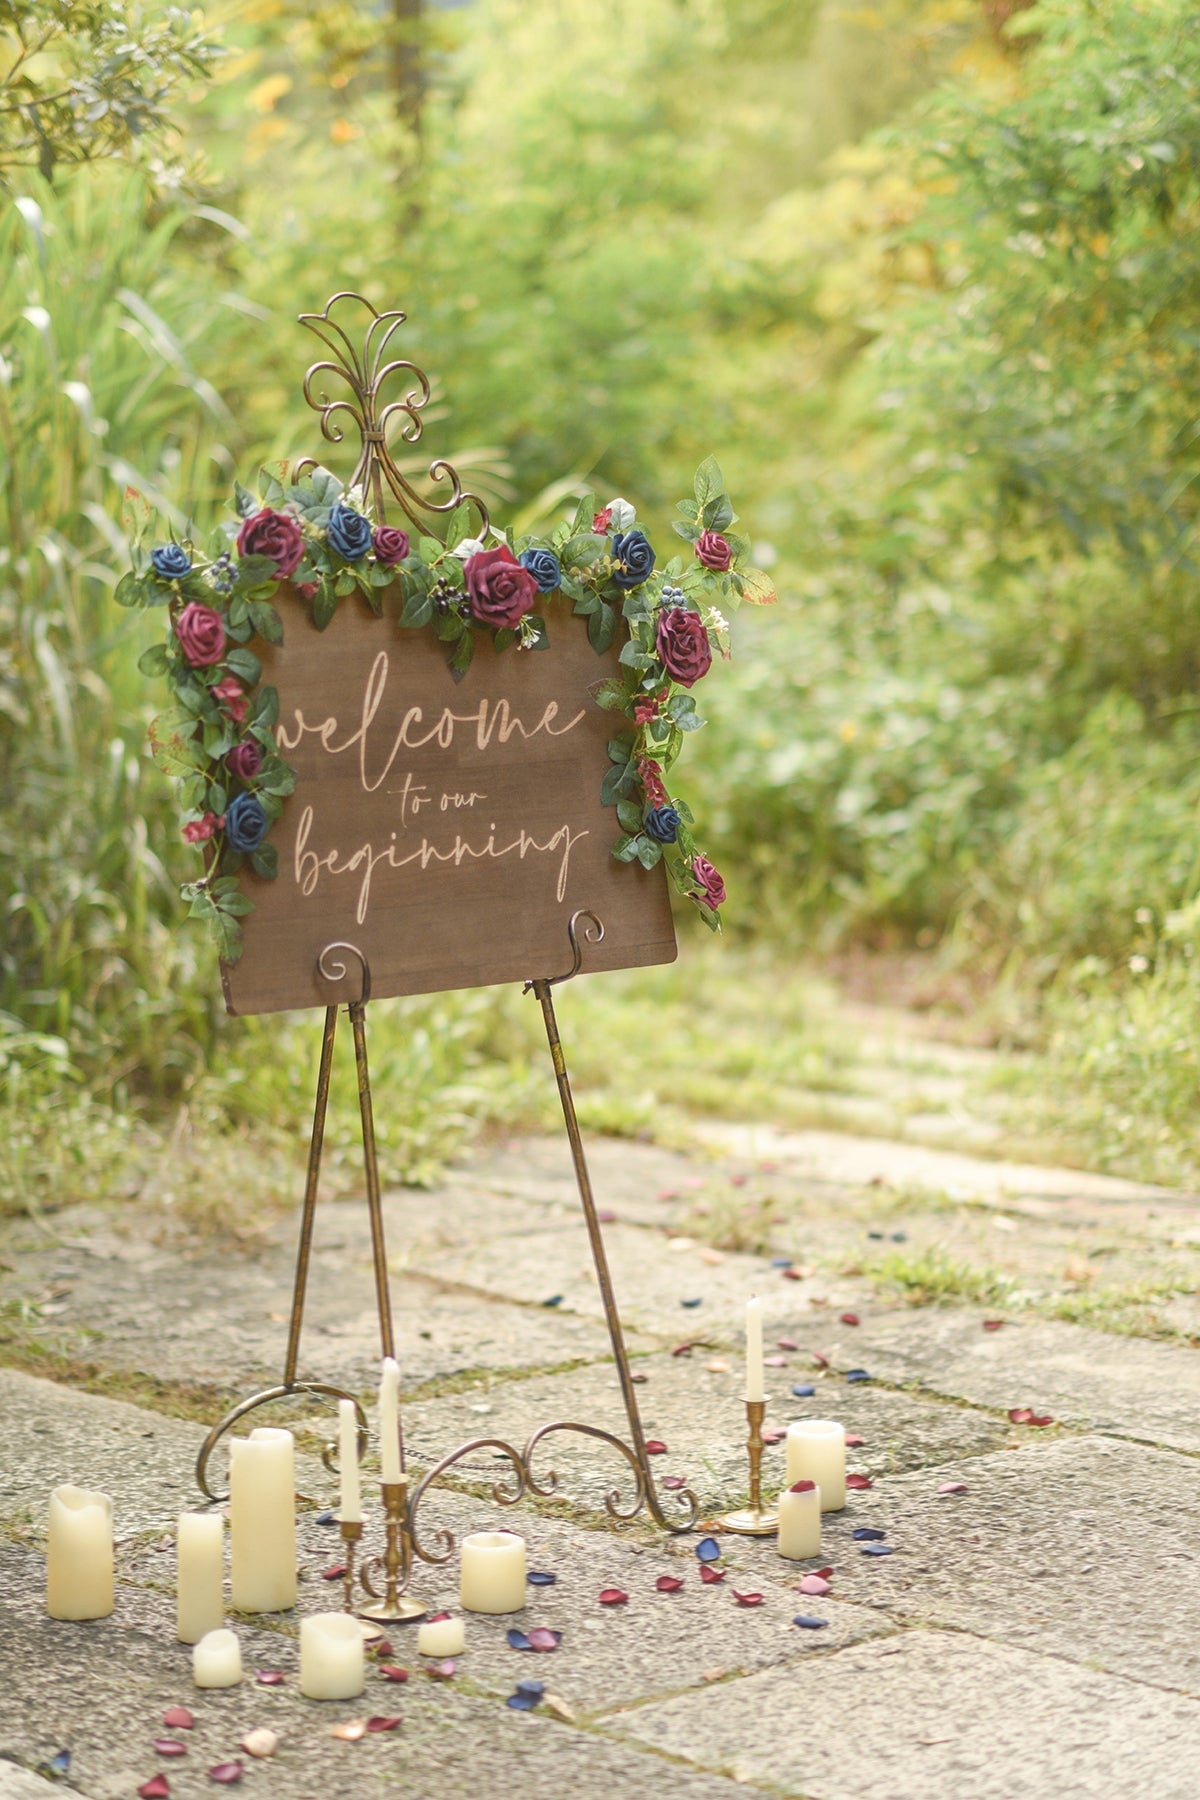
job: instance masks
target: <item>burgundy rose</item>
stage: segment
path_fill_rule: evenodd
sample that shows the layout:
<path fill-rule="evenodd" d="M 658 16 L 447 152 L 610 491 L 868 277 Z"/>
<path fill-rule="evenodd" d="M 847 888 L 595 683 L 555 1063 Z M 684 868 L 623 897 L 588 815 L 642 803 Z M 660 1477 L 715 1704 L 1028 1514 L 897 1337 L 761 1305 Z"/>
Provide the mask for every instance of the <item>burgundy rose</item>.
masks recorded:
<path fill-rule="evenodd" d="M 533 607 L 539 592 L 535 577 L 518 560 L 505 545 L 495 549 L 479 551 L 472 555 L 465 564 L 465 577 L 472 616 L 477 620 L 494 628 L 514 628 Z"/>
<path fill-rule="evenodd" d="M 245 739 L 228 752 L 225 759 L 228 771 L 243 781 L 249 781 L 258 773 L 262 765 L 262 750 L 258 743 L 252 739 Z"/>
<path fill-rule="evenodd" d="M 209 840 L 216 831 L 224 827 L 224 817 L 210 811 L 205 813 L 201 819 L 189 822 L 182 829 L 183 838 L 189 845 Z"/>
<path fill-rule="evenodd" d="M 403 529 L 381 525 L 375 528 L 373 535 L 373 546 L 377 562 L 388 567 L 396 566 L 409 554 L 410 546 L 409 535 Z"/>
<path fill-rule="evenodd" d="M 695 552 L 698 559 L 705 567 L 718 572 L 724 572 L 729 569 L 732 559 L 732 549 L 728 542 L 721 534 L 711 531 L 704 531 L 695 544 Z"/>
<path fill-rule="evenodd" d="M 290 576 L 300 563 L 304 554 L 304 539 L 298 522 L 292 515 L 277 512 L 270 508 L 264 508 L 243 523 L 237 537 L 237 550 L 241 556 L 264 556 L 275 562 L 278 576 L 282 579 Z"/>
<path fill-rule="evenodd" d="M 210 689 L 211 696 L 219 701 L 227 715 L 236 723 L 240 724 L 244 722 L 248 712 L 248 703 L 242 686 L 234 676 L 229 675 Z"/>
<path fill-rule="evenodd" d="M 212 666 L 220 662 L 225 652 L 225 631 L 223 618 L 219 612 L 200 603 L 192 602 L 183 608 L 176 619 L 174 628 L 185 658 L 194 667 Z"/>
<path fill-rule="evenodd" d="M 685 607 L 676 606 L 664 610 L 660 615 L 657 631 L 657 650 L 666 672 L 683 686 L 690 687 L 707 673 L 711 666 L 712 656 L 706 629 L 698 614 Z"/>
<path fill-rule="evenodd" d="M 726 901 L 726 891 L 723 879 L 713 864 L 703 854 L 698 854 L 692 859 L 691 872 L 703 891 L 696 897 L 700 903 L 715 911 Z"/>

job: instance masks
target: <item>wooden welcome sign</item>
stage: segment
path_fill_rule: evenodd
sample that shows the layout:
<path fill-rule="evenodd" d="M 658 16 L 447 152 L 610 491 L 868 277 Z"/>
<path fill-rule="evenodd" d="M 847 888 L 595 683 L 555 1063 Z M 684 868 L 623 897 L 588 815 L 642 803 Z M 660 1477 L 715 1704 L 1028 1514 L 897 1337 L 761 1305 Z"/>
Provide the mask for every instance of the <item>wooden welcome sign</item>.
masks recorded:
<path fill-rule="evenodd" d="M 280 589 L 283 643 L 262 650 L 263 677 L 280 695 L 276 740 L 297 781 L 271 834 L 279 856 L 275 880 L 241 874 L 255 909 L 245 918 L 243 956 L 221 969 L 226 1003 L 235 1015 L 331 1004 L 356 993 L 360 972 L 352 963 L 342 983 L 321 976 L 317 963 L 326 945 L 349 942 L 368 960 L 373 997 L 396 996 L 554 975 L 571 965 L 567 925 L 575 911 L 587 908 L 603 922 L 604 938 L 586 951 L 589 971 L 673 961 L 676 947 L 664 870 L 620 863 L 612 855 L 614 814 L 599 798 L 614 721 L 593 698 L 602 678 L 615 674 L 618 646 L 597 657 L 581 621 L 559 616 L 548 649 L 500 654 L 483 644 L 462 680 L 453 680 L 443 647 L 430 633 L 398 630 L 399 586 L 384 591 L 381 617 L 355 597 L 319 632 L 299 595 Z"/>

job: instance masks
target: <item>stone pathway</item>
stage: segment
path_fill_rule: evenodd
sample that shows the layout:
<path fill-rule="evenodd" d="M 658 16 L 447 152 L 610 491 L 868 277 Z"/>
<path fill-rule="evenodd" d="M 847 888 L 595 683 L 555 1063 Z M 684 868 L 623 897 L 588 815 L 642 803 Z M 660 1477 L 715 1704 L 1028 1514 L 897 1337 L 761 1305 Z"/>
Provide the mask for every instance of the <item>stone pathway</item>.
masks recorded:
<path fill-rule="evenodd" d="M 692 1155 L 603 1140 L 589 1150 L 647 1434 L 667 1444 L 655 1470 L 687 1477 L 710 1516 L 745 1489 L 740 1328 L 749 1293 L 766 1301 L 771 1422 L 834 1415 L 863 1440 L 851 1457 L 872 1483 L 826 1520 L 824 1554 L 807 1566 L 781 1561 L 772 1542 L 724 1537 L 726 1580 L 702 1585 L 693 1536 L 667 1537 L 644 1519 L 620 1525 L 604 1509 L 625 1465 L 586 1437 L 557 1434 L 538 1454 L 559 1476 L 558 1498 L 500 1509 L 491 1494 L 506 1465 L 488 1448 L 472 1453 L 424 1503 L 424 1533 L 513 1524 L 555 1585 L 531 1591 L 521 1622 L 563 1633 L 552 1657 L 510 1650 L 505 1619 L 468 1618 L 467 1651 L 452 1682 L 427 1680 L 405 1627 L 389 1633 L 410 1681 L 390 1686 L 373 1670 L 361 1702 L 316 1704 L 298 1696 L 295 1618 L 239 1620 L 246 1667 L 283 1670 L 285 1685 L 198 1695 L 173 1630 L 174 1518 L 199 1501 L 191 1470 L 206 1424 L 242 1395 L 279 1378 L 290 1297 L 294 1215 L 250 1249 L 188 1236 L 168 1211 L 76 1208 L 41 1226 L 9 1220 L 0 1248 L 0 1800 L 44 1800 L 55 1791 L 124 1800 L 160 1770 L 177 1800 L 214 1792 L 206 1773 L 264 1723 L 281 1739 L 273 1760 L 247 1763 L 241 1790 L 266 1800 L 553 1794 L 577 1800 L 638 1800 L 657 1786 L 690 1800 L 756 1792 L 821 1800 L 1037 1800 L 1048 1794 L 1195 1800 L 1200 1748 L 1200 1356 L 1195 1274 L 1200 1215 L 1190 1195 L 839 1132 L 698 1127 Z M 623 1431 L 623 1413 L 564 1144 L 541 1138 L 497 1146 L 459 1168 L 436 1192 L 390 1194 L 385 1204 L 409 1457 L 419 1467 L 480 1435 L 520 1442 L 539 1424 L 568 1418 Z M 342 1200 L 321 1210 L 303 1356 L 305 1371 L 372 1396 L 379 1358 L 364 1207 Z M 44 1617 L 44 1514 L 49 1489 L 68 1478 L 113 1495 L 118 1535 L 118 1605 L 110 1620 L 75 1626 Z M 289 1413 L 300 1442 L 302 1612 L 328 1609 L 341 1593 L 321 1580 L 341 1542 L 321 1516 L 336 1494 L 315 1453 L 328 1421 L 308 1399 Z M 153 1750 L 165 1707 L 183 1702 L 197 1715 L 186 1757 L 166 1763 Z M 414 1586 L 432 1604 L 456 1607 L 456 1566 L 420 1565 Z M 1153 1333 L 1123 1336 L 1062 1317 L 1064 1296 L 1084 1296 L 1102 1318 Z M 525 1715 L 504 1707 L 517 1681 L 536 1676 L 557 1700 Z M 339 1741 L 333 1723 L 400 1713 L 400 1730 Z M 834 1568 L 827 1597 L 796 1592 L 804 1568 Z M 866 1556 L 854 1530 L 882 1528 L 891 1557 Z M 1039 1429 L 1008 1419 L 1021 1406 L 1054 1419 Z M 782 1481 L 782 1447 L 767 1450 L 768 1481 Z M 598 1604 L 608 1584 L 630 1594 L 619 1609 Z M 940 1281 L 945 1304 L 912 1306 Z M 679 1593 L 656 1591 L 666 1573 L 684 1578 Z"/>

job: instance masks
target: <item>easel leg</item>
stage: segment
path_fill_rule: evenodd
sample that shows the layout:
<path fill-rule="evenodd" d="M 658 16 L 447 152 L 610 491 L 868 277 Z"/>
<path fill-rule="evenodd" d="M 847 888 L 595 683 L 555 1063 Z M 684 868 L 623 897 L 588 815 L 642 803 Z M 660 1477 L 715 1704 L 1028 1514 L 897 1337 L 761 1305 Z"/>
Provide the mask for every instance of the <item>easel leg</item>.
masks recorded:
<path fill-rule="evenodd" d="M 650 1466 L 620 1318 L 590 1180 L 553 1003 L 550 979 L 537 979 L 529 984 L 541 1006 L 590 1244 L 630 1430 L 634 1458 L 644 1483 L 645 1503 L 658 1524 L 672 1531 L 688 1528 L 666 1518 L 659 1503 Z"/>
<path fill-rule="evenodd" d="M 291 1387 L 295 1380 L 311 1252 L 314 1222 L 337 1022 L 337 1006 L 332 1004 L 326 1010 L 300 1232 L 295 1273 L 289 1335 L 284 1374 L 284 1387 Z"/>

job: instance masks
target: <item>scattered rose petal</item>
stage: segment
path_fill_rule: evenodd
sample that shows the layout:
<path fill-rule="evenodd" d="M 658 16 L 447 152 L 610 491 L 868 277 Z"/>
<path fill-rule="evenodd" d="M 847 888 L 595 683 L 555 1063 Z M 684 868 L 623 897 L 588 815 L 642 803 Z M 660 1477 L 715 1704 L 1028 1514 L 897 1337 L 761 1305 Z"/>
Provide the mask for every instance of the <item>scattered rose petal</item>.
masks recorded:
<path fill-rule="evenodd" d="M 663 1477 L 661 1485 L 665 1489 L 671 1491 L 678 1491 L 686 1486 L 686 1477 L 681 1475 L 671 1475 Z"/>
<path fill-rule="evenodd" d="M 764 1445 L 775 1445 L 787 1437 L 787 1427 L 780 1425 L 771 1425 L 762 1427 L 761 1434 Z"/>
<path fill-rule="evenodd" d="M 683 1588 L 685 1584 L 682 1578 L 669 1575 L 661 1575 L 656 1582 L 656 1590 L 665 1593 L 673 1593 Z"/>
<path fill-rule="evenodd" d="M 168 1800 L 170 1793 L 170 1787 L 166 1776 L 160 1773 L 152 1777 L 140 1786 L 136 1791 L 141 1800 Z"/>
<path fill-rule="evenodd" d="M 852 1448 L 861 1447 L 865 1444 L 865 1439 L 859 1435 L 847 1433 L 845 1437 L 845 1445 Z"/>
<path fill-rule="evenodd" d="M 1054 1421 L 1051 1415 L 1042 1415 L 1032 1414 L 1029 1420 L 1030 1425 L 1036 1427 L 1043 1427 L 1051 1425 Z"/>
<path fill-rule="evenodd" d="M 167 1757 L 179 1757 L 187 1754 L 187 1746 L 178 1740 L 166 1738 L 158 1738 L 153 1741 L 153 1749 L 159 1755 Z"/>
<path fill-rule="evenodd" d="M 240 1782 L 244 1769 L 244 1765 L 240 1761 L 234 1760 L 215 1765 L 209 1769 L 208 1774 L 210 1781 L 223 1785 L 233 1785 Z"/>
<path fill-rule="evenodd" d="M 794 1264 L 789 1264 L 781 1269 L 782 1274 L 785 1279 L 795 1280 L 799 1280 L 803 1279 L 806 1271 Z"/>
<path fill-rule="evenodd" d="M 953 1495 L 969 1492 L 967 1483 L 960 1481 L 952 1481 L 941 1484 L 937 1489 L 938 1495 Z"/>
<path fill-rule="evenodd" d="M 802 1614 L 794 1616 L 793 1623 L 803 1629 L 818 1629 L 827 1627 L 828 1621 L 822 1618 L 811 1615 Z"/>
<path fill-rule="evenodd" d="M 830 1364 L 828 1356 L 820 1352 L 812 1352 L 812 1359 L 817 1366 L 823 1368 L 829 1368 Z"/>
<path fill-rule="evenodd" d="M 793 1385 L 791 1391 L 794 1396 L 802 1398 L 813 1397 L 816 1391 L 813 1384 L 803 1383 Z"/>
<path fill-rule="evenodd" d="M 613 1209 L 602 1209 L 597 1212 L 597 1220 L 602 1224 L 609 1224 L 617 1222 L 618 1214 Z"/>
<path fill-rule="evenodd" d="M 506 1640 L 510 1648 L 521 1651 L 528 1651 L 531 1647 L 528 1635 L 516 1628 L 510 1628 L 506 1633 Z"/>
<path fill-rule="evenodd" d="M 352 1742 L 360 1740 L 366 1733 L 366 1724 L 364 1719 L 358 1718 L 337 1724 L 330 1728 L 329 1735 L 338 1740 Z"/>
<path fill-rule="evenodd" d="M 788 1358 L 782 1355 L 772 1355 L 763 1357 L 763 1362 L 765 1367 L 778 1368 L 785 1368 L 788 1364 Z"/>
<path fill-rule="evenodd" d="M 631 1373 L 630 1378 L 631 1383 L 636 1384 L 646 1384 L 649 1380 L 649 1375 L 639 1372 L 637 1373 Z"/>
<path fill-rule="evenodd" d="M 698 1307 L 702 1302 L 702 1297 L 681 1299 L 680 1304 L 686 1309 L 693 1309 Z"/>
<path fill-rule="evenodd" d="M 710 1266 L 722 1265 L 725 1259 L 725 1253 L 714 1248 L 707 1247 L 700 1250 L 700 1260 Z"/>
<path fill-rule="evenodd" d="M 800 1579 L 797 1585 L 798 1591 L 811 1595 L 821 1595 L 829 1592 L 832 1584 L 822 1576 L 815 1574 L 807 1574 Z"/>
<path fill-rule="evenodd" d="M 285 1680 L 283 1672 L 272 1670 L 260 1670 L 256 1672 L 256 1684 L 264 1686 L 282 1686 Z"/>
<path fill-rule="evenodd" d="M 574 1710 L 562 1697 L 547 1693 L 544 1697 L 544 1705 L 557 1716 L 567 1722 L 573 1722 L 575 1718 Z"/>
<path fill-rule="evenodd" d="M 366 1723 L 366 1729 L 368 1733 L 375 1733 L 390 1732 L 398 1728 L 402 1722 L 399 1716 L 391 1717 L 376 1715 L 369 1718 Z"/>
<path fill-rule="evenodd" d="M 561 1294 L 555 1294 L 545 1299 L 540 1303 L 542 1307 L 550 1309 L 558 1307 L 562 1302 L 565 1297 Z"/>
<path fill-rule="evenodd" d="M 389 1657 L 394 1654 L 394 1648 L 390 1641 L 385 1638 L 381 1638 L 369 1645 L 369 1654 L 378 1658 Z"/>
<path fill-rule="evenodd" d="M 872 1377 L 866 1369 L 857 1368 L 846 1371 L 845 1376 L 846 1381 L 852 1384 L 872 1381 Z"/>
<path fill-rule="evenodd" d="M 705 1364 L 705 1368 L 707 1372 L 716 1373 L 728 1372 L 730 1366 L 728 1362 L 722 1359 L 717 1358 L 710 1361 Z"/>
<path fill-rule="evenodd" d="M 695 1547 L 695 1554 L 702 1563 L 710 1563 L 720 1559 L 722 1552 L 720 1544 L 713 1537 L 705 1537 Z"/>
<path fill-rule="evenodd" d="M 440 1681 L 453 1679 L 457 1669 L 456 1659 L 449 1658 L 437 1663 L 426 1667 L 425 1672 L 429 1678 Z"/>
<path fill-rule="evenodd" d="M 893 1554 L 893 1547 L 881 1542 L 871 1542 L 860 1546 L 860 1554 L 864 1556 L 883 1557 Z"/>
<path fill-rule="evenodd" d="M 529 1648 L 535 1652 L 549 1653 L 557 1650 L 562 1637 L 562 1633 L 553 1629 L 542 1627 L 538 1627 L 528 1633 Z"/>
<path fill-rule="evenodd" d="M 452 1617 L 448 1611 L 440 1611 L 428 1615 L 427 1622 L 430 1623 L 443 1621 Z"/>
<path fill-rule="evenodd" d="M 858 1491 L 870 1489 L 873 1484 L 870 1478 L 861 1474 L 847 1474 L 846 1479 L 847 1488 Z"/>
<path fill-rule="evenodd" d="M 687 1341 L 674 1346 L 671 1352 L 672 1356 L 677 1357 L 689 1355 L 696 1346 L 693 1341 Z"/>
<path fill-rule="evenodd" d="M 276 1733 L 268 1728 L 260 1727 L 248 1732 L 240 1747 L 252 1756 L 259 1759 L 272 1757 L 278 1746 L 278 1738 Z"/>
<path fill-rule="evenodd" d="M 840 1315 L 840 1322 L 848 1326 L 858 1326 L 860 1323 L 860 1318 L 856 1313 L 847 1311 Z"/>
<path fill-rule="evenodd" d="M 52 1778 L 67 1774 L 70 1768 L 71 1760 L 71 1754 L 69 1750 L 63 1749 L 54 1754 L 45 1765 L 41 1765 L 43 1772 L 49 1773 Z"/>
<path fill-rule="evenodd" d="M 628 1593 L 618 1587 L 608 1587 L 600 1591 L 599 1598 L 600 1604 L 609 1606 L 622 1605 L 627 1603 L 629 1599 Z"/>
<path fill-rule="evenodd" d="M 995 1331 L 1000 1329 L 1005 1322 L 1001 1319 L 985 1319 L 982 1323 L 982 1328 L 986 1331 Z"/>
<path fill-rule="evenodd" d="M 797 1342 L 789 1337 L 784 1337 L 777 1340 L 777 1346 L 780 1350 L 789 1351 L 794 1351 L 798 1350 L 799 1346 Z"/>
<path fill-rule="evenodd" d="M 527 1582 L 531 1585 L 542 1587 L 553 1585 L 557 1583 L 557 1574 L 536 1570 L 532 1570 L 527 1573 Z"/>
<path fill-rule="evenodd" d="M 539 1704 L 539 1697 L 517 1692 L 507 1698 L 506 1705 L 509 1709 L 518 1711 L 527 1712 L 534 1710 Z"/>
<path fill-rule="evenodd" d="M 172 1706 L 165 1711 L 163 1717 L 163 1723 L 167 1728 L 175 1730 L 192 1730 L 195 1724 L 194 1716 L 187 1708 L 180 1706 Z"/>
<path fill-rule="evenodd" d="M 390 1682 L 397 1683 L 406 1682 L 409 1678 L 409 1673 L 406 1669 L 393 1665 L 386 1665 L 381 1667 L 380 1672 L 384 1679 Z"/>
<path fill-rule="evenodd" d="M 318 1515 L 315 1522 L 319 1525 L 324 1526 L 331 1526 L 340 1522 L 335 1511 L 329 1510 Z"/>
<path fill-rule="evenodd" d="M 891 1240 L 895 1242 L 903 1242 L 907 1241 L 907 1231 L 899 1230 L 891 1233 Z"/>
<path fill-rule="evenodd" d="M 783 1256 L 771 1258 L 770 1267 L 785 1269 L 792 1267 L 792 1258 Z"/>
<path fill-rule="evenodd" d="M 860 1527 L 853 1530 L 852 1534 L 853 1540 L 865 1542 L 875 1542 L 882 1541 L 886 1536 L 886 1532 L 883 1528 L 869 1527 Z"/>
<path fill-rule="evenodd" d="M 704 1584 L 715 1584 L 724 1580 L 727 1571 L 718 1569 L 710 1564 L 701 1564 L 699 1573 Z"/>
<path fill-rule="evenodd" d="M 659 1455 L 667 1453 L 667 1447 L 665 1443 L 660 1440 L 654 1439 L 646 1440 L 645 1448 L 648 1455 Z"/>
<path fill-rule="evenodd" d="M 736 1590 L 731 1590 L 736 1603 L 744 1607 L 755 1607 L 763 1603 L 764 1597 L 761 1593 L 751 1592 L 743 1592 Z"/>
<path fill-rule="evenodd" d="M 519 1694 L 532 1697 L 540 1700 L 545 1692 L 545 1684 L 538 1680 L 529 1679 L 517 1682 L 515 1692 Z"/>
<path fill-rule="evenodd" d="M 343 1563 L 326 1569 L 322 1572 L 321 1578 L 326 1581 L 333 1581 L 343 1579 L 346 1573 L 346 1567 Z"/>

